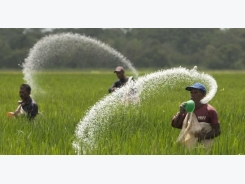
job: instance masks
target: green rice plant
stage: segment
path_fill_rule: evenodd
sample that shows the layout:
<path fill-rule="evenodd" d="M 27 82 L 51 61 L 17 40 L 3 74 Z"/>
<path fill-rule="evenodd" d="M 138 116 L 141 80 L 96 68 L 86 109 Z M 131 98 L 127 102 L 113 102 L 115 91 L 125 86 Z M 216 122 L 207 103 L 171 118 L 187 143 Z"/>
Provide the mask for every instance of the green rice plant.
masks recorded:
<path fill-rule="evenodd" d="M 189 100 L 189 93 L 182 87 L 189 85 L 189 82 L 183 81 L 179 81 L 173 86 L 170 85 L 164 88 L 158 86 L 156 90 L 151 92 L 143 91 L 142 95 L 144 97 L 139 105 L 122 105 L 111 111 L 109 119 L 102 119 L 103 123 L 95 132 L 96 148 L 91 150 L 87 149 L 85 154 L 92 155 L 203 155 L 207 154 L 212 155 L 232 155 L 245 154 L 244 135 L 245 129 L 244 125 L 245 119 L 244 90 L 244 73 L 232 72 L 210 72 L 217 82 L 218 88 L 216 95 L 209 103 L 215 107 L 218 113 L 222 132 L 220 136 L 216 138 L 211 151 L 207 152 L 202 146 L 198 146 L 194 149 L 190 151 L 175 142 L 181 130 L 171 128 L 171 121 L 173 117 L 178 110 L 180 103 Z M 77 154 L 72 144 L 75 138 L 75 131 L 79 122 L 86 114 L 94 104 L 108 95 L 108 89 L 112 83 L 117 79 L 113 72 L 97 72 L 69 71 L 41 72 L 36 75 L 37 90 L 32 92 L 34 98 L 38 103 L 40 112 L 35 121 L 30 122 L 23 118 L 10 118 L 6 116 L 7 112 L 15 110 L 19 99 L 18 92 L 20 84 L 25 83 L 22 72 L 13 72 L 3 71 L 0 75 L 2 81 L 0 115 L 1 120 L 0 135 L 0 155 L 73 155 Z M 141 70 L 140 74 L 143 75 L 145 72 Z"/>

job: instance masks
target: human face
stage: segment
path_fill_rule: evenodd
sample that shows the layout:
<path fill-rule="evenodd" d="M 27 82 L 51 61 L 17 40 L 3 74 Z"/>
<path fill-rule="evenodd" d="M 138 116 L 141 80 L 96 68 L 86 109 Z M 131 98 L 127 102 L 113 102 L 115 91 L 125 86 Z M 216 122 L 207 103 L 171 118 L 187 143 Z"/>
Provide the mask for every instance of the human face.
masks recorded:
<path fill-rule="evenodd" d="M 114 72 L 118 75 L 116 76 L 120 79 L 123 79 L 124 77 L 124 71 L 119 71 L 121 72 Z"/>
<path fill-rule="evenodd" d="M 27 88 L 20 88 L 19 93 L 20 98 L 24 101 L 28 99 L 30 94 L 26 89 Z"/>
<path fill-rule="evenodd" d="M 194 89 L 191 89 L 190 94 L 191 100 L 193 100 L 196 104 L 199 103 L 202 98 L 205 97 L 205 93 L 200 90 L 196 89 L 192 88 Z"/>

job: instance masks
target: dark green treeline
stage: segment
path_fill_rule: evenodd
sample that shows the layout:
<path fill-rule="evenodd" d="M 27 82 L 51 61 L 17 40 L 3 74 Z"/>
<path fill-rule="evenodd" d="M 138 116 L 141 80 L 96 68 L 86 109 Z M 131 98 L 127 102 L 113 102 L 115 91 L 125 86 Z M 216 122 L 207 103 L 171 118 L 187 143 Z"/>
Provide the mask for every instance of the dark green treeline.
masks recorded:
<path fill-rule="evenodd" d="M 108 45 L 116 50 L 132 62 L 136 68 L 167 68 L 180 66 L 187 67 L 192 67 L 195 65 L 204 69 L 237 69 L 241 70 L 245 68 L 245 29 L 241 28 L 234 29 L 228 29 L 222 30 L 218 28 L 161 28 L 107 29 L 94 28 L 68 29 L 54 29 L 50 30 L 44 29 L 33 29 L 11 28 L 10 29 L 2 28 L 0 30 L 0 69 L 15 69 L 19 68 L 18 64 L 21 64 L 28 55 L 31 48 L 43 37 L 47 35 L 59 33 L 77 33 L 97 39 Z M 64 67 L 79 68 L 80 57 L 75 58 L 69 66 L 62 66 L 62 64 L 58 67 Z"/>

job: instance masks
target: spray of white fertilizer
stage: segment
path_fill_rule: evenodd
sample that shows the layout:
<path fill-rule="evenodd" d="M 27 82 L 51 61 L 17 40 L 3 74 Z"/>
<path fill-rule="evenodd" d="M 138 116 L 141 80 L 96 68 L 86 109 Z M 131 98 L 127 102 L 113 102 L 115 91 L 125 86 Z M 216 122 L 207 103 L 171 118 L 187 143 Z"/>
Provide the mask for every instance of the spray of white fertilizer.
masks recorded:
<path fill-rule="evenodd" d="M 133 72 L 134 77 L 137 78 L 138 74 L 130 61 L 125 57 L 114 49 L 102 42 L 93 38 L 78 34 L 68 33 L 62 33 L 60 34 L 48 35 L 39 40 L 30 50 L 28 56 L 22 64 L 24 79 L 33 89 L 32 96 L 35 96 L 36 92 L 41 90 L 41 86 L 37 86 L 37 81 L 35 81 L 35 74 L 46 66 L 52 63 L 59 61 L 59 58 L 69 58 L 78 53 L 82 56 L 87 55 L 90 57 L 98 56 L 96 62 L 101 62 L 98 58 L 107 57 L 112 58 L 112 63 L 106 63 L 103 65 L 115 65 L 114 62 L 118 62 Z"/>
<path fill-rule="evenodd" d="M 112 116 L 114 111 L 118 108 L 124 103 L 126 105 L 131 102 L 136 109 L 141 100 L 147 99 L 151 97 L 152 92 L 156 91 L 160 84 L 163 89 L 165 88 L 177 85 L 177 81 L 186 81 L 191 84 L 194 82 L 200 82 L 204 84 L 208 90 L 206 97 L 202 99 L 201 103 L 208 103 L 215 95 L 217 91 L 217 84 L 215 79 L 211 76 L 207 74 L 198 72 L 195 67 L 190 70 L 180 67 L 178 68 L 173 68 L 165 70 L 161 70 L 138 78 L 138 79 L 113 93 L 106 96 L 89 109 L 84 117 L 80 121 L 77 126 L 75 133 L 75 141 L 73 142 L 73 146 L 77 154 L 86 154 L 86 150 L 96 149 L 97 147 L 95 139 L 95 134 L 99 129 L 104 127 L 107 122 L 109 122 L 110 116 Z M 128 92 L 132 90 L 132 93 Z"/>

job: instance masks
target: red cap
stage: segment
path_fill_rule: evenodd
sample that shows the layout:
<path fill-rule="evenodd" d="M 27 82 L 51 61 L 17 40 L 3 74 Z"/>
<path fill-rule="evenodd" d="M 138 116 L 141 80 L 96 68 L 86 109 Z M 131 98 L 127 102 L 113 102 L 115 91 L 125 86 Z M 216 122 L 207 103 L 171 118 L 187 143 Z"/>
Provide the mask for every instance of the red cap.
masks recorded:
<path fill-rule="evenodd" d="M 114 73 L 117 72 L 124 71 L 124 68 L 122 66 L 118 66 L 114 71 Z"/>

